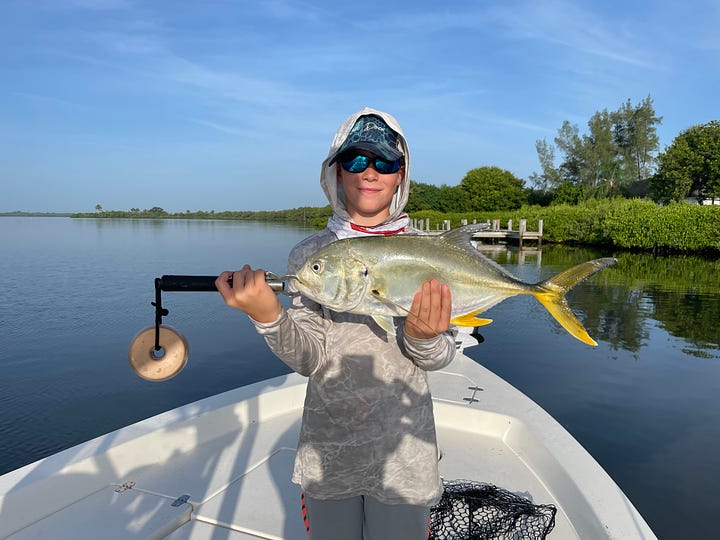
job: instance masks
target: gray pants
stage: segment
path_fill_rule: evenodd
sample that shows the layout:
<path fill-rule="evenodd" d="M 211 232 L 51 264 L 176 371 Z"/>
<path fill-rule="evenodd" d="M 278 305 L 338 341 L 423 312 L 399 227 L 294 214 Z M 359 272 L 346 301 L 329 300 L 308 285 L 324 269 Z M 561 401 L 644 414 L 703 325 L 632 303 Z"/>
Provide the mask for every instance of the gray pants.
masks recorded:
<path fill-rule="evenodd" d="M 305 502 L 310 536 L 311 540 L 427 540 L 429 525 L 430 507 L 407 505 L 390 505 L 384 504 L 369 496 L 360 496 L 339 500 L 321 500 L 305 496 Z"/>

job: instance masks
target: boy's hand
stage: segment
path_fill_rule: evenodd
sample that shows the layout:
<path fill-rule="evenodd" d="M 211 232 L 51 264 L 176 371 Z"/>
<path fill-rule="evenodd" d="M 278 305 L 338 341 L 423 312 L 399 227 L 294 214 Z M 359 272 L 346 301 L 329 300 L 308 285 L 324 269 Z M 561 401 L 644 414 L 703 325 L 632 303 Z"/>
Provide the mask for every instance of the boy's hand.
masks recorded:
<path fill-rule="evenodd" d="M 282 307 L 276 294 L 265 281 L 265 271 L 261 269 L 253 270 L 249 265 L 245 265 L 241 270 L 235 272 L 225 271 L 215 281 L 216 287 L 227 305 L 244 312 L 257 322 L 272 322 L 276 320 L 282 311 Z M 228 282 L 232 276 L 232 288 Z"/>
<path fill-rule="evenodd" d="M 434 278 L 423 283 L 421 289 L 415 294 L 409 315 L 406 319 L 404 329 L 405 333 L 413 338 L 426 339 L 434 337 L 449 330 L 452 304 L 450 289 L 446 283 L 442 285 Z"/>

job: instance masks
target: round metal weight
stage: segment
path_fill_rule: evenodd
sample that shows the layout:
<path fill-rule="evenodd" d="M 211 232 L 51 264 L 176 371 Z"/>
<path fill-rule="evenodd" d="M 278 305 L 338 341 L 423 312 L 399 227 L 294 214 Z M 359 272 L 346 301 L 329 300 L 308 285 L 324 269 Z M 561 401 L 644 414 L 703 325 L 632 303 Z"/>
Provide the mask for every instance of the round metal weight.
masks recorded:
<path fill-rule="evenodd" d="M 189 349 L 184 336 L 170 327 L 161 325 L 159 335 L 160 351 L 155 351 L 155 327 L 151 326 L 140 331 L 130 344 L 128 355 L 129 363 L 137 375 L 144 379 L 157 382 L 168 380 L 180 372 L 187 363 Z"/>

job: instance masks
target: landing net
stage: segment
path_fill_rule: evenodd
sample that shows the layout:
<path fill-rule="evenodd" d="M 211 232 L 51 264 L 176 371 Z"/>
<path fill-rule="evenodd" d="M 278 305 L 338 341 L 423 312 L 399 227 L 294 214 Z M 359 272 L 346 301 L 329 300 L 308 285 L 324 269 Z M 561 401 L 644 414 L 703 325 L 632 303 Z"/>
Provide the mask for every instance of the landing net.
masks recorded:
<path fill-rule="evenodd" d="M 430 540 L 528 540 L 545 539 L 555 525 L 556 507 L 548 504 L 534 504 L 529 500 L 491 484 L 461 480 L 444 482 L 444 491 L 441 501 L 431 510 Z"/>

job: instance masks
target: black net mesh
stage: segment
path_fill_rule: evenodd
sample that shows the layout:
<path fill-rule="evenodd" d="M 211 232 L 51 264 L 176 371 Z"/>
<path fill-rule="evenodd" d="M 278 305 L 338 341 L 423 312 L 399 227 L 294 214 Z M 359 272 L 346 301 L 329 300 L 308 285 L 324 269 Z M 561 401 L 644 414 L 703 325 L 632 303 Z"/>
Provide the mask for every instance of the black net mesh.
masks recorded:
<path fill-rule="evenodd" d="M 441 501 L 432 509 L 429 539 L 446 540 L 496 540 L 545 539 L 555 525 L 556 508 L 552 505 L 537 505 L 527 499 L 490 484 L 461 480 L 444 482 L 444 491 Z"/>

